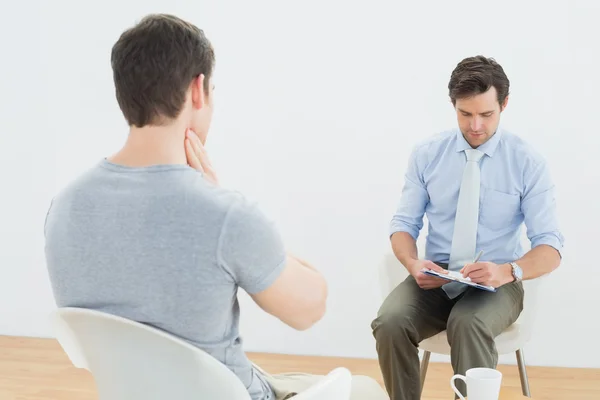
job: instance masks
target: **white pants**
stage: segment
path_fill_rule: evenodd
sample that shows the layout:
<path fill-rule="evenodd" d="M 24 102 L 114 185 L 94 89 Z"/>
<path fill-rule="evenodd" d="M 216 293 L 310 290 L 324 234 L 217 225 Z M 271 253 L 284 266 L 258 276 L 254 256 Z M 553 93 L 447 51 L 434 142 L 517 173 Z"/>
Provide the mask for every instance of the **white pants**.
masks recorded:
<path fill-rule="evenodd" d="M 259 367 L 254 365 L 257 370 L 264 376 L 273 389 L 275 393 L 276 400 L 293 399 L 294 395 L 300 393 L 321 380 L 325 376 L 302 373 L 290 373 L 276 374 L 272 375 L 266 372 Z M 367 376 L 355 375 L 352 377 L 351 400 L 389 400 L 389 397 L 382 387 L 374 379 Z"/>

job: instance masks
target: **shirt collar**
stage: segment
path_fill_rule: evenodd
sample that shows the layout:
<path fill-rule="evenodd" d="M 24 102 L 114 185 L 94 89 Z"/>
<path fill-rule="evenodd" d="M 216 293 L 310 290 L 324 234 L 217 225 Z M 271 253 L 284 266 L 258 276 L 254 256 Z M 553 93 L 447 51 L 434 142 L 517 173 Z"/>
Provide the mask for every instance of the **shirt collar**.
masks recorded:
<path fill-rule="evenodd" d="M 499 126 L 496 132 L 487 142 L 477 148 L 479 150 L 486 154 L 487 156 L 492 157 L 497 148 L 502 135 L 502 131 Z M 456 151 L 459 152 L 472 148 L 463 136 L 463 135 L 459 128 L 457 131 L 457 140 Z"/>

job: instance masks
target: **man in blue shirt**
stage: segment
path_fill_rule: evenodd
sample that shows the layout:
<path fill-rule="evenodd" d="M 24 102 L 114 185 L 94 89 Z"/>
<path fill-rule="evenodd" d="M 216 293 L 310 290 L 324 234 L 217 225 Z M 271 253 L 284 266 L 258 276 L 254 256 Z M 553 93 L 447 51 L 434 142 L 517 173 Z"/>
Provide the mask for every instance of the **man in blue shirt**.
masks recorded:
<path fill-rule="evenodd" d="M 418 347 L 421 341 L 446 329 L 451 351 L 453 372 L 463 374 L 472 367 L 496 367 L 498 359 L 494 338 L 516 321 L 522 311 L 524 292 L 521 280 L 536 278 L 552 271 L 560 265 L 563 240 L 557 221 L 554 186 L 545 160 L 522 139 L 499 127 L 500 117 L 508 103 L 509 81 L 502 68 L 495 60 L 478 56 L 464 59 L 455 67 L 449 82 L 449 95 L 457 114 L 458 128 L 434 136 L 417 145 L 411 154 L 400 203 L 391 223 L 391 242 L 394 253 L 411 275 L 393 290 L 384 302 L 372 326 L 386 388 L 392 400 L 418 400 L 421 392 Z M 455 271 L 477 283 L 497 288 L 497 292 L 490 292 L 424 274 L 423 268 L 445 273 Z M 418 258 L 416 243 L 426 213 L 428 222 L 425 256 Z M 520 240 L 523 223 L 531 244 L 531 251 L 525 252 Z M 482 257 L 475 263 L 476 255 L 482 251 Z M 458 387 L 466 395 L 464 384 Z"/>

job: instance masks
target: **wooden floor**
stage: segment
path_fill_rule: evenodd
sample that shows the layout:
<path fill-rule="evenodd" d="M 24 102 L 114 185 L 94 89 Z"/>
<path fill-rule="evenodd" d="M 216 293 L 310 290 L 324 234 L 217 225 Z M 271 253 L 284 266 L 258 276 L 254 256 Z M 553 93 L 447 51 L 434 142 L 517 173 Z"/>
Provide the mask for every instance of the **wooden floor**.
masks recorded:
<path fill-rule="evenodd" d="M 88 372 L 74 368 L 56 341 L 49 339 L 38 339 L 0 336 L 0 400 L 93 400 L 97 399 L 93 380 Z M 535 367 L 528 368 L 533 400 L 600 400 L 600 369 L 578 369 Z M 289 372 L 305 372 L 323 374 L 338 366 L 348 367 L 354 374 L 368 375 L 382 382 L 378 365 L 375 360 L 368 360 L 322 357 L 313 357 L 249 353 L 250 358 L 270 373 Z M 448 383 L 452 373 L 449 365 L 432 363 L 429 368 L 422 400 L 452 400 L 452 395 Z M 503 372 L 503 386 L 508 390 L 518 391 L 519 387 L 518 371 L 516 366 L 499 366 L 499 370 Z"/>

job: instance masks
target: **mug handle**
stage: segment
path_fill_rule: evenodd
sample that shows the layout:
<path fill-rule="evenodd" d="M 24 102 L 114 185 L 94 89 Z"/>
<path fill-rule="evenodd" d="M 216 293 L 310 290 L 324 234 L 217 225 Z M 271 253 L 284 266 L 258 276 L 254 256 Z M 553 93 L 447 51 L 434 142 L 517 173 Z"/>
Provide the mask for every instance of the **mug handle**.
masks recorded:
<path fill-rule="evenodd" d="M 464 375 L 456 374 L 450 380 L 450 384 L 452 388 L 455 393 L 460 399 L 461 400 L 465 400 L 465 399 L 460 392 L 456 387 L 454 381 L 457 379 L 463 380 L 465 383 L 466 385 L 466 378 Z"/>

